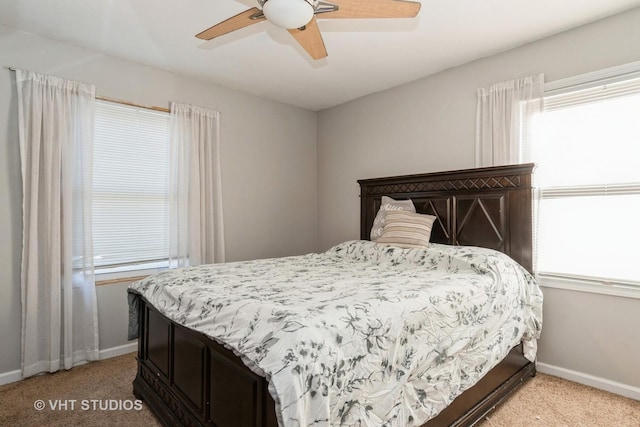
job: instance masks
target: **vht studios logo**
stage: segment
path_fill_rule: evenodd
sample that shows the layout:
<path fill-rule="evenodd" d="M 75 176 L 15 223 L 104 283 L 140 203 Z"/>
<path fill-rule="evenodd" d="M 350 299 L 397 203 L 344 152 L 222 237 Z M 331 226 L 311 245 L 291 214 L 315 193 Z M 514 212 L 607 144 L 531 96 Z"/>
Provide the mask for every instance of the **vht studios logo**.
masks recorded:
<path fill-rule="evenodd" d="M 56 399 L 52 400 L 36 400 L 33 405 L 36 410 L 41 411 L 47 409 L 53 411 L 72 411 L 76 410 L 89 411 L 130 411 L 134 410 L 138 411 L 142 409 L 142 401 L 138 400 L 123 400 L 107 399 L 103 400 L 93 399 L 90 400 L 86 399 L 81 400 L 73 399 Z"/>

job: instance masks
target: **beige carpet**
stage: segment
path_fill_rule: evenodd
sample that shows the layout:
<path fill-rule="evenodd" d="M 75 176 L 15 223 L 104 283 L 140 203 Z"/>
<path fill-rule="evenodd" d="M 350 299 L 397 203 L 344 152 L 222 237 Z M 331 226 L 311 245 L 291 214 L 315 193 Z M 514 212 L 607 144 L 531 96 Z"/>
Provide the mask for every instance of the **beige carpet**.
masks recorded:
<path fill-rule="evenodd" d="M 640 401 L 627 398 L 552 376 L 538 373 L 535 377 L 529 380 L 506 401 L 494 411 L 488 414 L 487 419 L 476 425 L 480 427 L 527 427 L 531 426 L 550 427 L 640 427 Z"/>
<path fill-rule="evenodd" d="M 0 387 L 0 426 L 125 426 L 154 427 L 159 425 L 145 405 L 138 411 L 134 406 L 135 398 L 132 393 L 132 383 L 136 371 L 134 354 L 114 358 L 77 367 L 69 371 L 40 376 Z M 640 427 L 640 402 L 543 374 L 538 374 L 521 388 L 508 400 L 478 425 L 482 427 L 516 427 L 520 426 L 561 427 Z M 66 403 L 66 409 L 62 407 L 51 408 L 52 404 Z M 45 408 L 37 411 L 38 401 L 43 401 Z"/>
<path fill-rule="evenodd" d="M 128 406 L 136 400 L 132 392 L 132 383 L 136 373 L 136 363 L 134 353 L 76 367 L 71 370 L 37 376 L 25 380 L 0 387 L 0 426 L 32 427 L 55 426 L 65 427 L 78 426 L 128 426 L 151 427 L 160 426 L 146 406 L 139 410 L 101 410 L 93 410 L 91 400 L 102 401 L 105 406 L 112 400 L 119 402 L 129 401 Z M 50 403 L 67 400 L 67 410 L 60 407 L 51 410 Z M 35 409 L 36 401 L 44 401 L 46 407 L 39 411 Z M 72 400 L 76 400 L 74 410 L 70 408 Z M 81 407 L 83 403 L 89 404 L 88 410 Z"/>

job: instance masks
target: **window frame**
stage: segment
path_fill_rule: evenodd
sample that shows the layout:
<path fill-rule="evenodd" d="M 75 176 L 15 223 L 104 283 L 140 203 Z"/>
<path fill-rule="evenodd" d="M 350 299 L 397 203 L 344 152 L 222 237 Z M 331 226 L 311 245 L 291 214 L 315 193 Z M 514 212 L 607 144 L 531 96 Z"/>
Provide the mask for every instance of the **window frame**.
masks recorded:
<path fill-rule="evenodd" d="M 536 271 L 536 277 L 541 286 L 545 287 L 638 299 L 640 299 L 640 282 L 570 274 Z M 544 99 L 554 96 L 614 83 L 640 77 L 640 61 L 545 83 Z M 629 195 L 640 194 L 640 184 L 628 183 L 624 184 L 579 186 L 548 187 L 540 189 L 539 199 L 573 197 L 584 195 Z"/>

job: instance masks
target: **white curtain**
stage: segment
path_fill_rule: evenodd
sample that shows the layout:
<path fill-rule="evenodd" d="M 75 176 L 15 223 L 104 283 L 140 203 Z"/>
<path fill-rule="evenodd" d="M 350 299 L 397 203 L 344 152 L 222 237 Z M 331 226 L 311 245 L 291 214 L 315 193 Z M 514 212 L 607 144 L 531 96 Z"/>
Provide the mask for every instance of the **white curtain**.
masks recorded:
<path fill-rule="evenodd" d="M 98 331 L 96 297 L 93 270 L 91 223 L 92 147 L 95 88 L 90 85 L 26 71 L 16 70 L 19 115 L 19 135 L 23 189 L 23 245 L 21 279 L 22 325 L 22 375 L 26 377 L 42 372 L 54 372 L 61 368 L 70 369 L 74 364 L 98 359 Z"/>
<path fill-rule="evenodd" d="M 170 115 L 171 154 L 170 161 L 170 267 L 176 267 L 223 262 L 225 261 L 221 182 L 219 135 L 219 112 L 190 105 L 172 103 Z"/>
<path fill-rule="evenodd" d="M 511 81 L 498 83 L 477 90 L 476 147 L 476 166 L 481 167 L 514 164 L 530 161 L 530 155 L 526 150 L 530 127 L 529 124 L 534 115 L 542 110 L 544 86 L 544 75 L 540 74 Z"/>

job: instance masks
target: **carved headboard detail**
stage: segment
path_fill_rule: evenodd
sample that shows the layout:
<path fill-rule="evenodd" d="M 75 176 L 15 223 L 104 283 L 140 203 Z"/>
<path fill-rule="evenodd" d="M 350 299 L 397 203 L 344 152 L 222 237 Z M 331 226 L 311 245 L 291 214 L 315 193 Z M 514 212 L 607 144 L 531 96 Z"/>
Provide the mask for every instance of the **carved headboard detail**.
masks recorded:
<path fill-rule="evenodd" d="M 437 219 L 432 230 L 431 241 L 438 243 L 487 247 L 501 251 L 512 257 L 528 270 L 532 271 L 532 194 L 531 177 L 534 164 L 523 164 L 510 166 L 503 166 L 360 180 L 361 194 L 361 239 L 368 239 L 373 222 L 384 195 L 397 199 L 412 199 L 418 213 L 434 214 Z"/>

